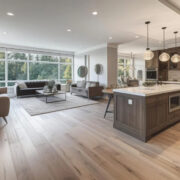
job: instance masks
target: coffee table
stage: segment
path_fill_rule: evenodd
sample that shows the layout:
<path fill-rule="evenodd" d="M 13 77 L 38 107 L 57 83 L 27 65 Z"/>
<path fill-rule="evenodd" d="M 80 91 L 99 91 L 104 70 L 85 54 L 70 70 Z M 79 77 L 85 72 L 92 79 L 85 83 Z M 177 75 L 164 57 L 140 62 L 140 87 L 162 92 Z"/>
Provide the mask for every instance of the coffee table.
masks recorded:
<path fill-rule="evenodd" d="M 44 102 L 49 103 L 58 102 L 62 101 L 66 101 L 66 91 L 59 91 L 50 93 L 49 91 L 49 93 L 45 92 L 42 90 L 36 90 L 37 93 L 45 97 L 46 99 L 46 101 Z M 52 101 L 48 101 L 48 97 L 52 97 L 58 95 L 59 94 L 63 94 L 64 95 L 64 99 L 59 99 L 61 98 L 57 97 L 57 100 L 52 100 L 54 101 L 50 100 Z"/>

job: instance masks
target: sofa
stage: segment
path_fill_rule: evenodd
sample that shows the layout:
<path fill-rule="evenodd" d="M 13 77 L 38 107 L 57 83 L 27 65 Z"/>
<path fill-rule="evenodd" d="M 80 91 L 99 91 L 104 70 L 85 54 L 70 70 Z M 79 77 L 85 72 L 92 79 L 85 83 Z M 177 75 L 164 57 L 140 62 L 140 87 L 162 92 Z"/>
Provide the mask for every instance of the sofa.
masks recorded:
<path fill-rule="evenodd" d="M 99 85 L 99 82 L 89 81 L 79 81 L 75 84 L 72 84 L 71 87 L 71 94 L 73 93 L 80 96 L 89 97 L 87 98 L 92 99 L 96 97 L 102 97 L 103 95 L 102 91 L 104 87 Z"/>
<path fill-rule="evenodd" d="M 44 86 L 49 82 L 47 81 L 26 81 L 28 82 L 24 82 L 26 87 L 21 87 L 20 84 L 17 84 L 16 87 L 16 93 L 17 97 L 31 96 L 35 96 L 37 94 L 36 91 L 37 90 L 43 90 Z M 61 85 L 59 84 L 57 85 L 55 86 L 57 86 L 57 90 L 61 90 Z"/>
<path fill-rule="evenodd" d="M 7 124 L 7 121 L 6 116 L 8 116 L 10 107 L 10 100 L 8 96 L 7 95 L 7 88 L 0 88 L 0 117 L 2 117 Z"/>

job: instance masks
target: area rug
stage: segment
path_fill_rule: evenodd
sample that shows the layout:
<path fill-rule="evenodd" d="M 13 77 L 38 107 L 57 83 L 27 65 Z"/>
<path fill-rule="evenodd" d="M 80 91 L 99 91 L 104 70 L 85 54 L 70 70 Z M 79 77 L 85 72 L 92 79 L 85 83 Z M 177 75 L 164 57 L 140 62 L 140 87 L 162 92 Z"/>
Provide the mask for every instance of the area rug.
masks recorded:
<path fill-rule="evenodd" d="M 98 103 L 98 101 L 90 100 L 88 98 L 80 97 L 73 95 L 68 94 L 67 97 L 66 101 L 55 102 L 51 103 L 45 103 L 44 98 L 46 97 L 35 97 L 23 98 L 19 98 L 17 99 L 19 102 L 28 113 L 32 116 L 49 113 L 59 111 L 75 108 L 81 107 L 83 106 L 92 105 Z M 62 95 L 57 95 L 58 98 L 63 98 Z"/>

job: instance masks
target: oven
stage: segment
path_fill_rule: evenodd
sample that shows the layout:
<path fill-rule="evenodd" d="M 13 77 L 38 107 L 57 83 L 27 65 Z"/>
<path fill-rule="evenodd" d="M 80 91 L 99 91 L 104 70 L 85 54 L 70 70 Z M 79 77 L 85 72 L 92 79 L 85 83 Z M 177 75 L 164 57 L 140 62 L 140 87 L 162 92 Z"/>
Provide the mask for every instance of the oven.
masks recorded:
<path fill-rule="evenodd" d="M 169 112 L 172 112 L 180 109 L 180 93 L 172 95 L 169 96 Z"/>
<path fill-rule="evenodd" d="M 146 80 L 155 80 L 155 82 L 158 78 L 158 73 L 156 69 L 147 69 L 146 72 Z"/>

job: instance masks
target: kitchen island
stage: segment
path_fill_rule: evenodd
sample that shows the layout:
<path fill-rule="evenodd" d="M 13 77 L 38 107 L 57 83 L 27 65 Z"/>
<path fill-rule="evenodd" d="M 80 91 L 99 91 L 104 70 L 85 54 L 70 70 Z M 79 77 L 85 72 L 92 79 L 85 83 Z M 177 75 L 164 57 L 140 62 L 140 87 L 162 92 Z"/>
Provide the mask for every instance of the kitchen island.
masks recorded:
<path fill-rule="evenodd" d="M 118 129 L 134 137 L 146 142 L 148 140 L 153 136 L 159 132 L 178 122 L 180 119 L 180 85 L 175 85 L 169 84 L 167 85 L 158 85 L 151 87 L 136 87 L 120 89 L 114 89 L 114 128 Z"/>

